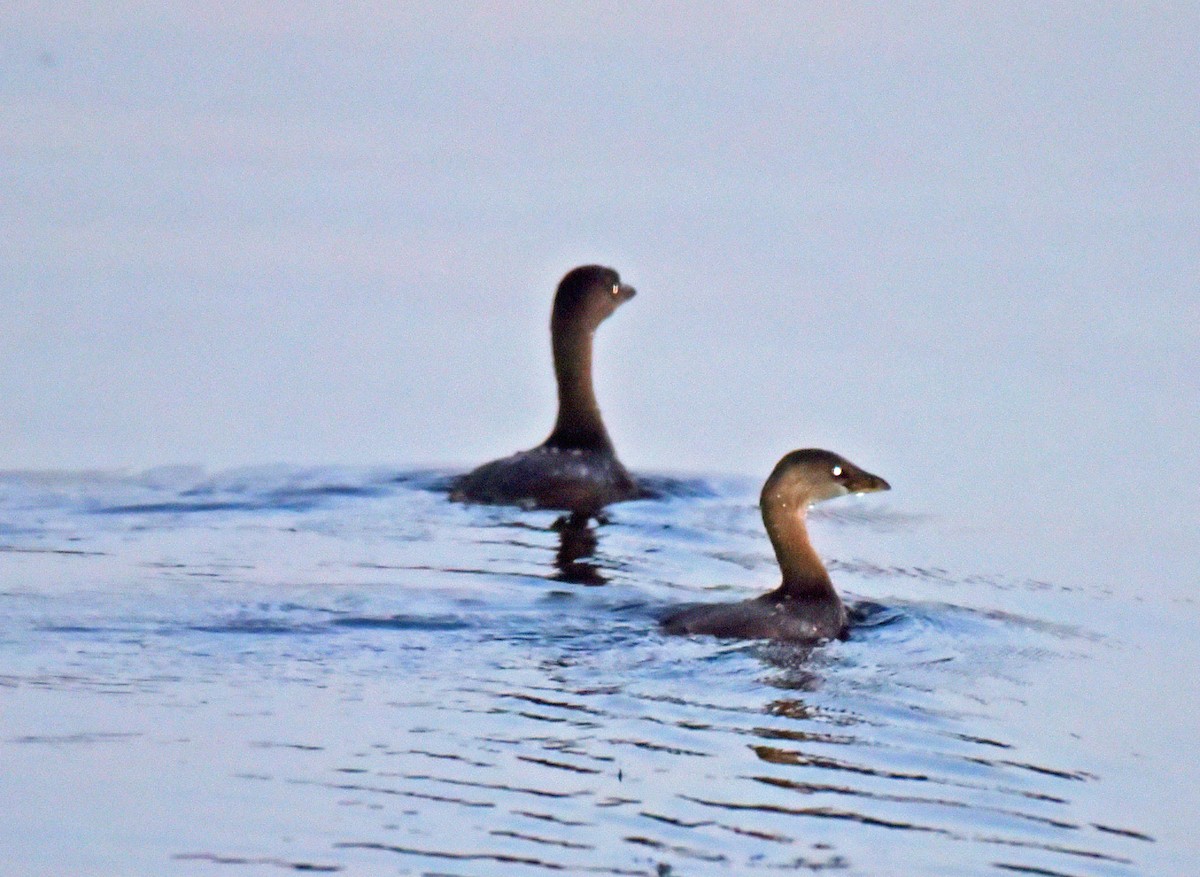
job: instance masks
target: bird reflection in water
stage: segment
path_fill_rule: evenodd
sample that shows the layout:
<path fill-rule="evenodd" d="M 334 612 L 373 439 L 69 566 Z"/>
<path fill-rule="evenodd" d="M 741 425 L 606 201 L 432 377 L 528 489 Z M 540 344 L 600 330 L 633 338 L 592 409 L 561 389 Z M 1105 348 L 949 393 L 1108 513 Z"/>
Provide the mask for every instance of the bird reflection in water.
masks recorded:
<path fill-rule="evenodd" d="M 590 515 L 573 513 L 558 518 L 551 528 L 559 533 L 559 544 L 554 563 L 557 571 L 551 578 L 560 581 L 575 584 L 594 586 L 606 584 L 607 580 L 601 571 L 599 565 L 589 560 L 594 557 L 598 542 L 596 530 Z"/>

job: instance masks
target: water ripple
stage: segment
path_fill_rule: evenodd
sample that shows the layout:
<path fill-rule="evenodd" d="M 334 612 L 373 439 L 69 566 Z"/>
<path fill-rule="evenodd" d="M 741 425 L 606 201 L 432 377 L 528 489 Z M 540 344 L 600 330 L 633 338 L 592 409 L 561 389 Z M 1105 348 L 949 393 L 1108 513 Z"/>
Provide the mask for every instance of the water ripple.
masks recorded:
<path fill-rule="evenodd" d="M 655 622 L 664 608 L 693 599 L 734 599 L 762 592 L 777 574 L 755 505 L 755 485 L 741 478 L 653 480 L 659 499 L 615 506 L 601 522 L 450 503 L 443 494 L 454 472 L 264 467 L 214 475 L 191 469 L 54 479 L 0 475 L 4 531 L 0 686 L 5 698 L 7 765 L 25 799 L 65 801 L 55 819 L 83 838 L 103 822 L 87 806 L 88 772 L 72 761 L 96 750 L 120 801 L 163 801 L 161 811 L 139 813 L 147 846 L 163 861 L 212 866 L 372 873 L 380 868 L 463 877 L 538 872 L 701 877 L 707 874 L 802 871 L 860 874 L 988 873 L 1104 877 L 1151 873 L 1161 846 L 1146 825 L 1127 826 L 1107 784 L 1108 761 L 1077 741 L 1044 734 L 1023 699 L 1030 683 L 1076 662 L 1100 662 L 1112 643 L 1086 623 L 1111 596 L 934 560 L 902 563 L 872 546 L 926 532 L 936 521 L 863 502 L 817 517 L 864 556 L 829 558 L 836 580 L 855 596 L 850 638 L 813 648 L 664 637 Z M 186 816 L 199 795 L 205 821 Z"/>

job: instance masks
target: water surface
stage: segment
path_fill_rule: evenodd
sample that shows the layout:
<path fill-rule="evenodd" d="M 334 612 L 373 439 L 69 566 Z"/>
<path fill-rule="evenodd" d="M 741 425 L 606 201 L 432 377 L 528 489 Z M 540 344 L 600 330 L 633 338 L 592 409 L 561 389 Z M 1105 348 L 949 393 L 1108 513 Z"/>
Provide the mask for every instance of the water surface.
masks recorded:
<path fill-rule="evenodd" d="M 1187 873 L 1189 849 L 1161 835 L 1162 818 L 1129 805 L 1140 765 L 1082 730 L 1106 716 L 1084 698 L 1062 713 L 1047 705 L 1070 696 L 1055 680 L 1087 679 L 1080 692 L 1126 673 L 1136 644 L 1118 631 L 1133 602 L 1104 590 L 962 565 L 938 516 L 905 511 L 892 495 L 831 502 L 814 514 L 814 538 L 862 619 L 848 640 L 811 648 L 663 637 L 654 622 L 663 609 L 693 599 L 741 599 L 771 585 L 777 572 L 756 509 L 757 482 L 739 478 L 664 478 L 665 498 L 616 506 L 598 527 L 564 528 L 554 514 L 454 505 L 436 490 L 445 472 L 279 467 L 215 474 L 184 468 L 127 476 L 82 473 L 0 475 L 0 799 L 7 802 L 0 837 L 8 874 L 272 874 L 284 872 L 450 875 L 582 873 L 631 875 L 780 873 L 1118 875 Z"/>

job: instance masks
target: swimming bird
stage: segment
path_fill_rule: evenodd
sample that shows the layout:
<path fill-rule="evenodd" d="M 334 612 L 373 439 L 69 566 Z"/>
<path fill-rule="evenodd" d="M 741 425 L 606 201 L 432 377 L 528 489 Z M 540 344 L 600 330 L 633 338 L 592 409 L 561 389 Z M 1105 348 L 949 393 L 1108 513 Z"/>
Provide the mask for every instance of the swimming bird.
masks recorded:
<path fill-rule="evenodd" d="M 890 485 L 884 479 L 863 470 L 832 451 L 807 449 L 790 451 L 777 464 L 764 485 L 760 498 L 761 515 L 782 572 L 782 585 L 763 596 L 737 603 L 701 604 L 675 610 L 660 621 L 665 632 L 680 635 L 704 634 L 727 638 L 768 639 L 809 642 L 840 637 L 848 627 L 848 614 L 821 560 L 811 545 L 805 523 L 810 505 L 846 494 L 890 490 Z"/>
<path fill-rule="evenodd" d="M 592 516 L 607 504 L 646 496 L 618 459 L 606 429 L 594 393 L 592 374 L 593 336 L 600 324 L 636 294 L 634 288 L 621 282 L 617 270 L 599 265 L 584 265 L 569 271 L 559 283 L 552 308 L 551 329 L 554 367 L 558 388 L 558 414 L 553 430 L 541 446 L 484 464 L 463 476 L 451 487 L 451 500 L 563 510 Z"/>

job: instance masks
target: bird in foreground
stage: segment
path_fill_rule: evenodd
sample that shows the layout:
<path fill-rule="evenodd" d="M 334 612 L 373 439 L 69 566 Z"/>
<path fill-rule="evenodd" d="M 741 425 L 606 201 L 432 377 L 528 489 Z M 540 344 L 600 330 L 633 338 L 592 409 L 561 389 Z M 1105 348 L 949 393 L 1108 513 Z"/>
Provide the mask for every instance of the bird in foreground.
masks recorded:
<path fill-rule="evenodd" d="M 844 495 L 890 490 L 887 481 L 862 469 L 833 452 L 816 449 L 790 451 L 778 463 L 762 488 L 760 506 L 763 520 L 782 572 L 781 586 L 760 597 L 736 603 L 696 604 L 666 614 L 661 623 L 665 633 L 683 635 L 705 634 L 719 637 L 810 642 L 842 637 L 848 627 L 848 615 L 823 563 L 810 543 L 806 523 L 807 511 L 813 504 Z"/>

